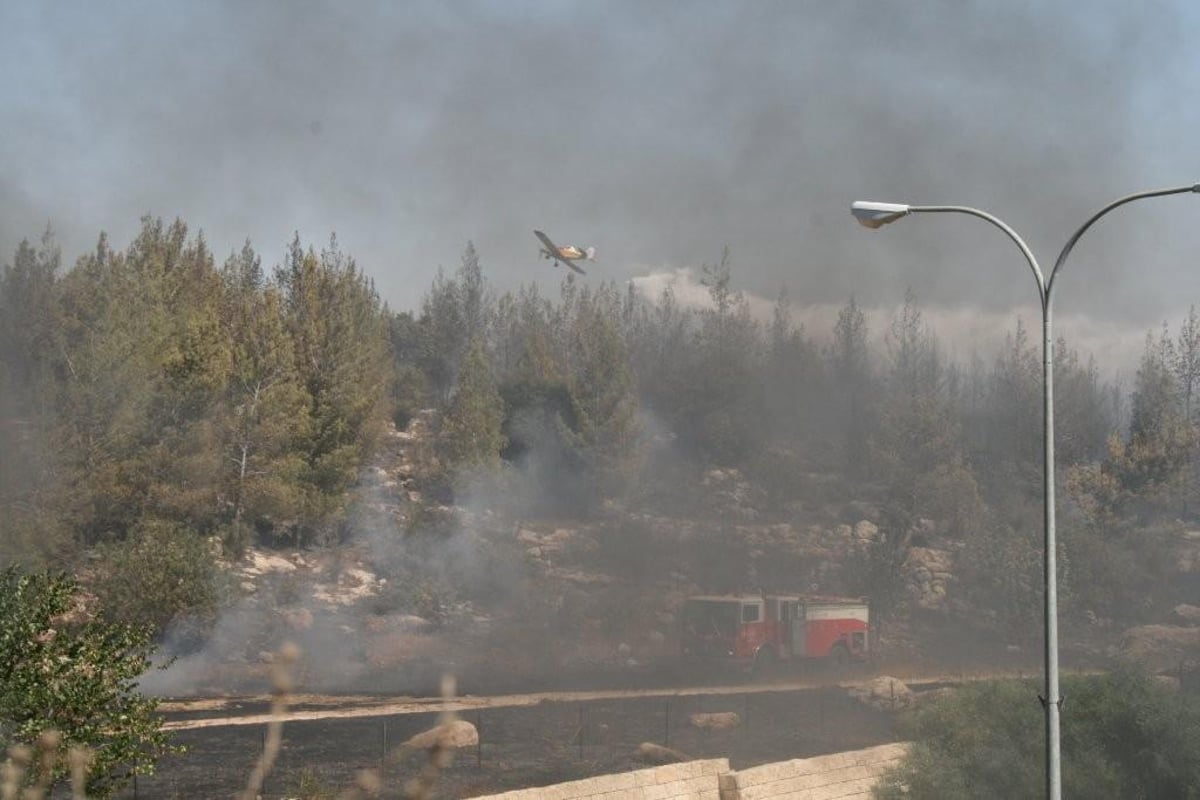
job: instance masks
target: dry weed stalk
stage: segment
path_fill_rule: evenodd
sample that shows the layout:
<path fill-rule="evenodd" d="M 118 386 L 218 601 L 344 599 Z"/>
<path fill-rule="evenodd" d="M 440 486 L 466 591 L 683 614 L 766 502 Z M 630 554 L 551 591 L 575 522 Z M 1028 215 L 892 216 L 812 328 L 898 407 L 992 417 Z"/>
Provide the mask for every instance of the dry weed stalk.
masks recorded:
<path fill-rule="evenodd" d="M 263 752 L 252 773 L 245 789 L 240 796 L 240 800 L 256 800 L 259 796 L 264 780 L 273 767 L 282 745 L 282 729 L 294 684 L 292 669 L 299 656 L 299 648 L 294 644 L 285 642 L 272 662 L 271 674 L 272 680 L 272 718 L 269 724 Z"/>
<path fill-rule="evenodd" d="M 429 758 L 416 777 L 407 782 L 404 788 L 405 797 L 415 800 L 427 800 L 431 795 L 434 786 L 441 772 L 450 766 L 456 749 L 447 742 L 451 724 L 457 719 L 457 715 L 448 707 L 456 695 L 456 679 L 451 675 L 444 675 L 441 684 L 441 696 L 446 705 L 439 716 L 437 731 L 441 731 L 441 735 L 435 737 L 433 744 L 426 748 Z M 365 797 L 377 796 L 384 786 L 378 770 L 363 770 L 358 775 L 355 786 L 348 788 L 338 795 L 338 800 L 360 800 Z M 412 748 L 402 743 L 387 754 L 386 763 L 393 765 L 403 760 Z"/>
<path fill-rule="evenodd" d="M 428 760 L 417 776 L 406 785 L 406 796 L 414 800 L 426 800 L 431 794 L 433 787 L 442 771 L 450 766 L 454 756 L 454 748 L 448 745 L 444 736 L 440 736 L 428 750 Z M 441 689 L 442 698 L 447 704 L 439 718 L 439 727 L 444 731 L 448 731 L 451 723 L 457 719 L 457 715 L 448 707 L 456 693 L 456 679 L 451 675 L 443 675 Z"/>
<path fill-rule="evenodd" d="M 87 775 L 93 760 L 93 753 L 88 747 L 74 746 L 68 750 L 68 760 L 70 768 L 70 781 L 72 793 L 72 800 L 87 800 L 85 791 L 86 787 Z"/>
<path fill-rule="evenodd" d="M 58 766 L 62 741 L 62 735 L 57 730 L 46 730 L 39 735 L 35 747 L 24 745 L 15 745 L 9 748 L 7 761 L 0 767 L 0 800 L 43 800 L 49 796 L 53 781 L 54 770 Z M 91 751 L 84 747 L 75 746 L 70 748 L 67 755 L 70 768 L 70 783 L 73 800 L 86 800 L 85 791 L 88 767 L 92 761 Z M 30 774 L 36 776 L 33 785 L 22 787 Z"/>

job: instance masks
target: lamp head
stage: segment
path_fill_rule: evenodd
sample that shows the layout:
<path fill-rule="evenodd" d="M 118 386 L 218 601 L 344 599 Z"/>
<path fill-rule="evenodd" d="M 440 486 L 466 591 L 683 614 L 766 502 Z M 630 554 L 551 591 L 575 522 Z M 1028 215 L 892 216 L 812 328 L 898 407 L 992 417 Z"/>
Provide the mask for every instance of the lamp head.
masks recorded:
<path fill-rule="evenodd" d="M 851 206 L 852 215 L 864 226 L 875 229 L 894 221 L 910 213 L 910 206 L 903 204 L 886 203 L 869 201 L 854 201 Z"/>

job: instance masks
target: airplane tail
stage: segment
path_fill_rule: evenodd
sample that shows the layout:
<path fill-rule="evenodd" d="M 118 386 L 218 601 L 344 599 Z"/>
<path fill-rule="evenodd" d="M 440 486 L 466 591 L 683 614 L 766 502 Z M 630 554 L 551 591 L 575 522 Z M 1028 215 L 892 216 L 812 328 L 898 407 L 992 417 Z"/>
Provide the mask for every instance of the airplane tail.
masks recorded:
<path fill-rule="evenodd" d="M 596 251 L 596 247 L 587 247 L 585 250 L 585 255 L 587 260 L 595 260 Z"/>

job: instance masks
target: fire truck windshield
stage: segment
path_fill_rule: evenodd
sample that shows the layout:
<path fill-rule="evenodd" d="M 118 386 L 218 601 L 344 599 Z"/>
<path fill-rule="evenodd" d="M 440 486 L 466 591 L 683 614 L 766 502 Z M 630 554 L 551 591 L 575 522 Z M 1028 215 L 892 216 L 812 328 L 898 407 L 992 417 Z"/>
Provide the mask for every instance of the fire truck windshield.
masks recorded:
<path fill-rule="evenodd" d="M 718 636 L 731 639 L 735 636 L 740 623 L 740 604 L 734 601 L 692 600 L 687 603 L 684 612 L 684 627 L 688 633 L 698 636 Z"/>

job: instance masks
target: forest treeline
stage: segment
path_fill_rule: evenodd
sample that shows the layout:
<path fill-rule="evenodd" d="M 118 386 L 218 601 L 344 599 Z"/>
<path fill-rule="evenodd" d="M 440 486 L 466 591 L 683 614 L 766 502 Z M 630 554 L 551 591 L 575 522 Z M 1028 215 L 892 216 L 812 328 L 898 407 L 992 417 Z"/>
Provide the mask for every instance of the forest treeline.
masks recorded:
<path fill-rule="evenodd" d="M 676 514 L 698 508 L 702 474 L 713 467 L 735 468 L 765 492 L 768 514 L 867 497 L 880 506 L 893 562 L 927 518 L 966 549 L 962 578 L 975 591 L 1029 599 L 1013 616 L 1036 610 L 1041 525 L 1041 369 L 1038 342 L 1020 322 L 992 359 L 949 360 L 911 293 L 884 331 L 873 331 L 853 297 L 841 310 L 834 330 L 810 332 L 795 324 L 783 291 L 768 322 L 756 320 L 735 284 L 728 255 L 703 270 L 711 304 L 700 309 L 685 307 L 669 288 L 656 298 L 567 276 L 553 297 L 532 285 L 500 295 L 490 288 L 472 245 L 453 274 L 437 272 L 418 310 L 393 312 L 335 239 L 319 251 L 293 239 L 280 264 L 268 270 L 250 244 L 221 262 L 183 223 L 149 218 L 126 250 L 114 250 L 104 236 L 67 270 L 52 236 L 20 244 L 0 278 L 0 560 L 68 564 L 90 548 L 117 548 L 132 569 L 159 551 L 185 564 L 217 546 L 234 555 L 248 546 L 333 544 L 353 534 L 353 489 L 391 419 L 401 426 L 425 407 L 438 409 L 437 467 L 422 479 L 433 496 L 461 491 L 468 479 L 507 472 L 523 477 L 521 502 L 548 513 L 589 515 L 606 499 Z M 1097 365 L 1060 340 L 1056 352 L 1056 425 L 1064 514 L 1064 593 L 1091 614 L 1108 615 L 1159 577 L 1166 528 L 1197 508 L 1200 323 L 1194 309 L 1178 328 L 1150 336 L 1128 396 L 1101 379 Z M 895 567 L 885 552 L 875 562 L 884 572 Z"/>

